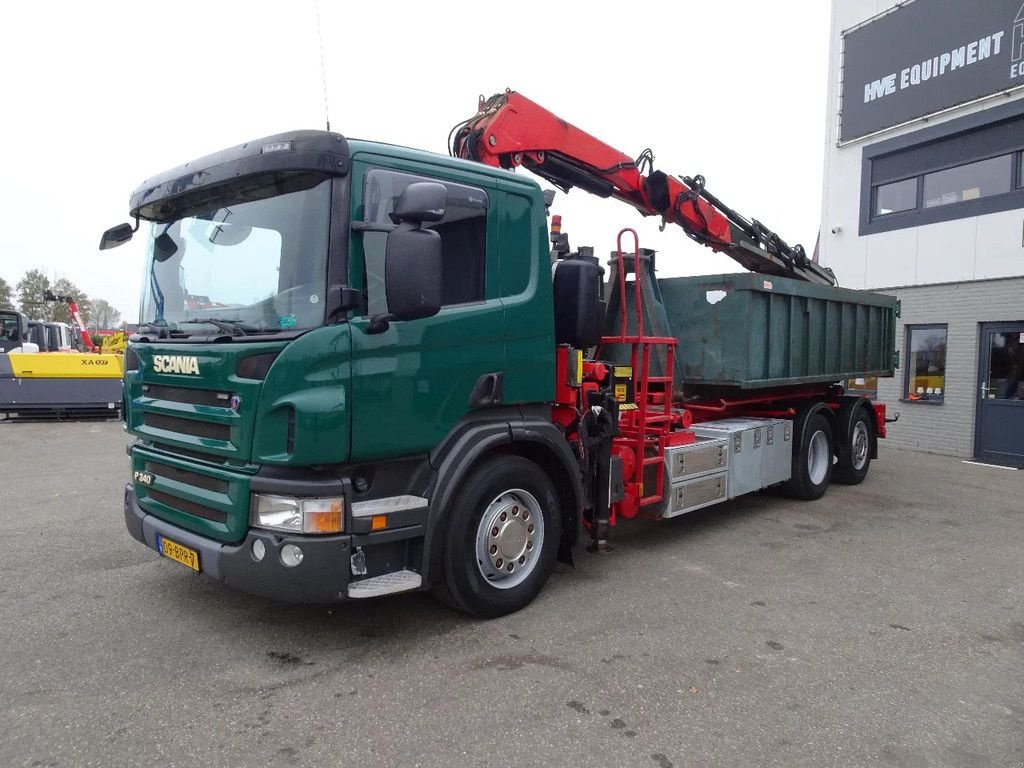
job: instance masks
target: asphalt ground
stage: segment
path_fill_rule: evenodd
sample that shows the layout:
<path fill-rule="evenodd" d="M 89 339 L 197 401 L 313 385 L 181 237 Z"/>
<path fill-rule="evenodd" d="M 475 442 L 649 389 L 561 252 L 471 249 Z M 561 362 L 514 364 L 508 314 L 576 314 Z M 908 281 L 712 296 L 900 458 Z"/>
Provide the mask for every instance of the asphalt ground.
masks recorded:
<path fill-rule="evenodd" d="M 834 486 L 820 502 L 802 503 L 763 493 L 671 521 L 619 526 L 613 556 L 582 555 L 576 569 L 560 566 L 535 604 L 515 615 L 489 622 L 468 619 L 419 594 L 328 608 L 280 605 L 231 591 L 143 548 L 124 531 L 121 499 L 127 464 L 120 424 L 108 423 L 0 423 L 0 766 L 648 766 L 957 766 L 1024 766 L 1024 473 L 963 464 L 956 459 L 886 450 L 859 487 Z"/>

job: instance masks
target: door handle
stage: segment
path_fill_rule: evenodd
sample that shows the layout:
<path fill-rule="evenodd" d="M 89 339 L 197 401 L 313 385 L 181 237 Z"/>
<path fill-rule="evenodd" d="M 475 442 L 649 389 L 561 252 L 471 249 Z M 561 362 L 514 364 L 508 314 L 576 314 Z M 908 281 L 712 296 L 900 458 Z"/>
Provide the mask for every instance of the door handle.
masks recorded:
<path fill-rule="evenodd" d="M 503 372 L 485 373 L 477 379 L 469 399 L 469 405 L 471 409 L 500 405 L 503 399 Z"/>
<path fill-rule="evenodd" d="M 982 399 L 987 399 L 989 390 L 988 381 L 981 383 L 981 395 Z"/>

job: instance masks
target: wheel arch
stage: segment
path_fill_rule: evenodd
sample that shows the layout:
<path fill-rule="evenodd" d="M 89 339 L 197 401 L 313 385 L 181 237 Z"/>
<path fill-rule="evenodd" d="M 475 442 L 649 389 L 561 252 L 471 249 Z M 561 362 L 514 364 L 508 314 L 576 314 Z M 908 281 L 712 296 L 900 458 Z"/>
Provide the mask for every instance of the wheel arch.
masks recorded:
<path fill-rule="evenodd" d="M 818 413 L 824 414 L 833 432 L 833 443 L 835 443 L 838 434 L 837 430 L 839 425 L 833 409 L 829 407 L 828 402 L 815 400 L 803 404 L 798 410 L 794 422 L 794 428 L 793 443 L 795 452 L 801 444 L 808 422 L 812 416 Z"/>
<path fill-rule="evenodd" d="M 431 455 L 430 462 L 435 471 L 427 492 L 430 503 L 425 529 L 422 574 L 425 584 L 435 580 L 441 572 L 444 535 L 451 511 L 451 504 L 461 485 L 480 463 L 496 455 L 518 455 L 538 465 L 551 481 L 556 491 L 562 518 L 563 539 L 560 543 L 559 559 L 563 560 L 576 542 L 582 518 L 582 490 L 577 461 L 561 431 L 551 422 L 542 418 L 540 413 L 528 415 L 517 409 L 494 409 L 490 419 L 482 411 L 460 423 Z"/>

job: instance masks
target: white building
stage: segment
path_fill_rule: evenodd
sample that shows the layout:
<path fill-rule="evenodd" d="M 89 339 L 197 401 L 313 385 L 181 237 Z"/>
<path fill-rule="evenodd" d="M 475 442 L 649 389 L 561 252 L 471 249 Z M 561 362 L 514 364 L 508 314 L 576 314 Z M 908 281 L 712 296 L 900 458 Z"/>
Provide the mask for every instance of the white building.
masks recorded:
<path fill-rule="evenodd" d="M 820 257 L 845 287 L 873 289 L 899 296 L 902 312 L 896 335 L 901 364 L 895 378 L 856 382 L 901 415 L 888 440 L 898 446 L 1024 467 L 1024 8 L 1021 0 L 833 0 Z"/>

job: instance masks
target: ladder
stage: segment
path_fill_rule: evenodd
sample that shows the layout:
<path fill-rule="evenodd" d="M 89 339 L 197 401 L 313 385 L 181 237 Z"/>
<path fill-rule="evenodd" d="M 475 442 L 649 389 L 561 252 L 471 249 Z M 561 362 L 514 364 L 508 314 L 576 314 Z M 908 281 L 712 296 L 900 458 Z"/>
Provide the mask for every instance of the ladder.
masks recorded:
<path fill-rule="evenodd" d="M 662 468 L 666 449 L 673 423 L 677 420 L 672 411 L 673 376 L 677 341 L 674 337 L 646 335 L 644 327 L 640 269 L 640 251 L 638 234 L 633 228 L 625 228 L 618 233 L 616 244 L 617 281 L 621 299 L 618 335 L 603 336 L 599 344 L 629 346 L 634 388 L 634 403 L 620 403 L 619 434 L 613 440 L 613 448 L 626 449 L 635 458 L 631 465 L 626 461 L 624 468 L 625 501 L 617 503 L 616 513 L 628 518 L 635 516 L 642 507 L 661 502 L 664 497 L 665 473 Z M 625 260 L 623 250 L 623 236 L 632 234 L 634 248 L 632 257 L 636 278 L 633 284 L 633 308 L 636 318 L 635 333 L 629 333 L 629 303 L 627 299 Z M 664 347 L 666 375 L 651 375 L 651 362 L 654 351 Z M 653 489 L 645 483 L 645 469 L 657 465 Z"/>

